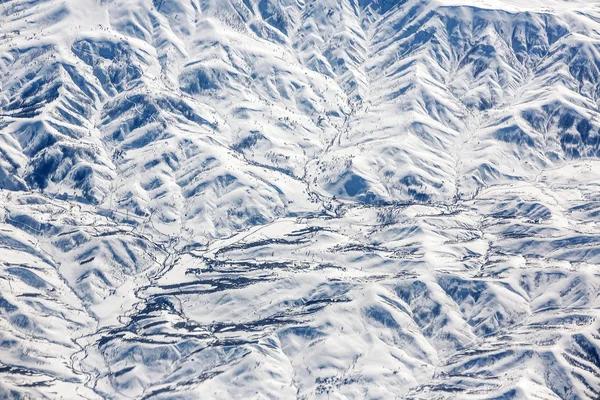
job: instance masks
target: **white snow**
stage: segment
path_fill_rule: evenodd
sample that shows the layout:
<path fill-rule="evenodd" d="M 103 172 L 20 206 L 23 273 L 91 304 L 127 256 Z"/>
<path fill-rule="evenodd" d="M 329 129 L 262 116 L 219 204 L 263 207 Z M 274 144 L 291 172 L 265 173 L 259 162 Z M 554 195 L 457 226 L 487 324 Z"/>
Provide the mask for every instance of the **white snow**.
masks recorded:
<path fill-rule="evenodd" d="M 600 1 L 518 0 L 297 1 L 285 0 L 11 0 L 0 3 L 0 398 L 231 398 L 596 399 L 600 394 L 599 345 L 600 271 L 600 89 Z"/>

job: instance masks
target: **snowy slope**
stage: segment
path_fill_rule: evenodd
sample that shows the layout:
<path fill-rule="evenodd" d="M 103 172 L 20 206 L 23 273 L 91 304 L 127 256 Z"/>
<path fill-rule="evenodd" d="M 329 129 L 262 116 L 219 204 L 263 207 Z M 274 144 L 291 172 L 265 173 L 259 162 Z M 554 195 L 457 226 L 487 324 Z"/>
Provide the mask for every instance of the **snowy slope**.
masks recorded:
<path fill-rule="evenodd" d="M 229 398 L 597 399 L 600 392 L 600 1 L 430 0 L 8 0 L 0 4 L 0 398 Z"/>

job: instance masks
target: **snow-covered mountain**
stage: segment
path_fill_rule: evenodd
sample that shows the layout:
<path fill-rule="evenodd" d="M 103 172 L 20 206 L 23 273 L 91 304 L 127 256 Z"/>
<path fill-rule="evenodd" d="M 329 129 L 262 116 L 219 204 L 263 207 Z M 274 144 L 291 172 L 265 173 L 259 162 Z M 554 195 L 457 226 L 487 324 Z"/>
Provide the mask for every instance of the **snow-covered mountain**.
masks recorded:
<path fill-rule="evenodd" d="M 600 0 L 0 0 L 0 398 L 148 399 L 599 399 L 600 385 Z"/>

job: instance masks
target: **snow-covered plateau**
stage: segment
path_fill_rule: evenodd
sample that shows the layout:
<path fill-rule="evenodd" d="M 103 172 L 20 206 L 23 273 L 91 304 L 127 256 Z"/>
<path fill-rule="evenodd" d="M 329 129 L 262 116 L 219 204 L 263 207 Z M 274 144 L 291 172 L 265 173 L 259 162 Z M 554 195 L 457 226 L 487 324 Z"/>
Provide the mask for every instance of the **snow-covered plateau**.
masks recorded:
<path fill-rule="evenodd" d="M 600 399 L 600 0 L 0 0 L 0 399 L 558 399 Z"/>

